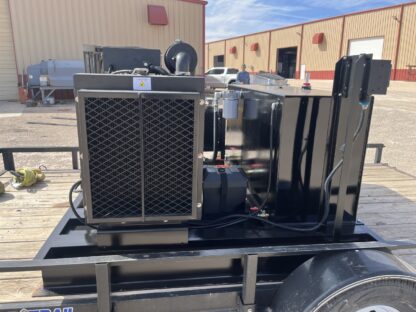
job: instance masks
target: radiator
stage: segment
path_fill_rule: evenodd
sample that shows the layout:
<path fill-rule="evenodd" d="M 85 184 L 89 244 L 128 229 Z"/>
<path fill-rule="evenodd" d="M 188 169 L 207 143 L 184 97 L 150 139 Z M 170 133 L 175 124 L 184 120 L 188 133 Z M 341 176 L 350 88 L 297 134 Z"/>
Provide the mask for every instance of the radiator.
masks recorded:
<path fill-rule="evenodd" d="M 201 190 L 203 130 L 202 126 L 203 108 L 200 104 L 200 94 L 191 92 L 144 92 L 140 93 L 127 91 L 110 92 L 112 91 L 79 91 L 77 109 L 82 169 L 82 182 L 86 219 L 89 224 L 181 220 L 198 219 L 200 215 L 201 199 Z"/>

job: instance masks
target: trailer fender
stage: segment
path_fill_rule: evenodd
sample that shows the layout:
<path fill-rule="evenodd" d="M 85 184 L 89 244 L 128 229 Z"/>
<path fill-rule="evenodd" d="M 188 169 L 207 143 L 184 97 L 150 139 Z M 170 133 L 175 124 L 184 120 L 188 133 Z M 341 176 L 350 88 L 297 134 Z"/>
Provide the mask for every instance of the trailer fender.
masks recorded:
<path fill-rule="evenodd" d="M 370 250 L 358 250 L 352 251 L 322 254 L 314 257 L 302 264 L 288 276 L 273 298 L 272 311 L 285 312 L 314 312 L 333 311 L 342 312 L 347 311 L 352 312 L 356 311 L 416 311 L 416 271 L 409 265 L 400 259 L 386 251 Z M 382 310 L 386 306 L 391 310 Z M 378 310 L 377 306 L 383 307 Z"/>

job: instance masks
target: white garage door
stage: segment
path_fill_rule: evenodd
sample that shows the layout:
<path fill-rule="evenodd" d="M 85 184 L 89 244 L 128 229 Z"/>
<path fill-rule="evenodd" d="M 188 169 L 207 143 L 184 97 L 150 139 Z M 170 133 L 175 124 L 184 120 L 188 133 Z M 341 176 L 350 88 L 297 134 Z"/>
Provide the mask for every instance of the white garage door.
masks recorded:
<path fill-rule="evenodd" d="M 10 17 L 9 13 L 8 0 L 0 0 L 0 100 L 16 100 L 18 97 L 17 80 L 15 60 L 14 54 L 12 34 Z"/>
<path fill-rule="evenodd" d="M 382 59 L 383 46 L 384 42 L 384 38 L 380 37 L 373 37 L 375 38 L 358 39 L 350 40 L 349 42 L 349 46 L 348 55 L 357 55 L 365 53 L 366 54 L 373 54 L 373 59 Z"/>

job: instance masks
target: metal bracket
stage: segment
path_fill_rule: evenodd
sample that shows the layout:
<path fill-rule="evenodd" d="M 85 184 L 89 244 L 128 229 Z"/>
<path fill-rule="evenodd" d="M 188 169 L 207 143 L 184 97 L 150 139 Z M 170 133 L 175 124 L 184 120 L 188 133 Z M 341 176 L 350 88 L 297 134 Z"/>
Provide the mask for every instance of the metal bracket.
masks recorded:
<path fill-rule="evenodd" d="M 95 266 L 96 277 L 97 297 L 97 303 L 98 311 L 103 312 L 112 312 L 111 285 L 111 272 L 109 263 L 96 263 Z"/>
<path fill-rule="evenodd" d="M 245 255 L 243 258 L 243 266 L 244 270 L 243 275 L 243 285 L 241 302 L 242 302 L 243 311 L 250 312 L 254 312 L 255 306 L 255 297 L 257 276 L 258 258 L 258 254 L 252 255 Z"/>
<path fill-rule="evenodd" d="M 237 296 L 237 311 L 240 312 L 255 312 L 255 304 L 249 305 L 247 305 L 243 304 L 241 297 Z"/>

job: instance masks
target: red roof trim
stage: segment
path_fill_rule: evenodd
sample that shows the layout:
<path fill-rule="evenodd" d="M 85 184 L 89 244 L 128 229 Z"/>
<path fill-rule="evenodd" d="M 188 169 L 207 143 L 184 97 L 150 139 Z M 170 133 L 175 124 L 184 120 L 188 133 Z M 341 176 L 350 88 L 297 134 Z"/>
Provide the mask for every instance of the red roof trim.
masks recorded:
<path fill-rule="evenodd" d="M 203 5 L 207 5 L 208 3 L 207 1 L 199 0 L 177 0 L 179 1 L 192 3 L 197 4 Z"/>
<path fill-rule="evenodd" d="M 416 5 L 416 1 L 412 1 L 414 2 L 405 3 L 384 7 L 366 10 L 364 11 L 354 12 L 342 15 L 335 16 L 311 21 L 297 24 L 290 25 L 279 28 L 275 28 L 263 31 L 233 37 L 207 42 L 207 44 L 217 43 L 226 40 L 231 40 L 240 38 L 248 36 L 256 35 L 270 32 L 277 31 L 290 28 L 299 27 L 303 25 L 313 24 L 319 22 L 327 21 L 345 17 L 375 12 L 391 9 L 409 6 Z M 187 1 L 185 0 L 179 0 L 182 1 Z"/>

